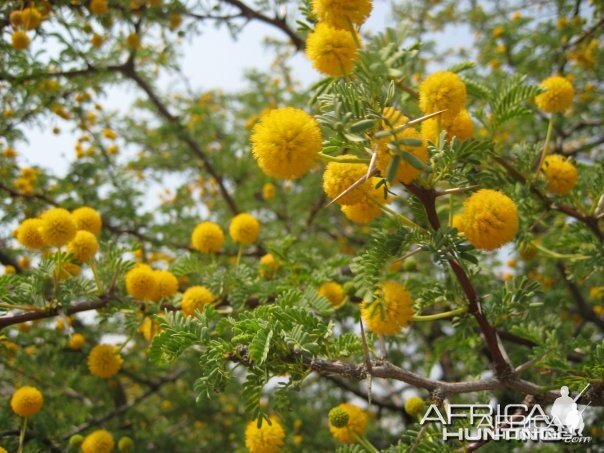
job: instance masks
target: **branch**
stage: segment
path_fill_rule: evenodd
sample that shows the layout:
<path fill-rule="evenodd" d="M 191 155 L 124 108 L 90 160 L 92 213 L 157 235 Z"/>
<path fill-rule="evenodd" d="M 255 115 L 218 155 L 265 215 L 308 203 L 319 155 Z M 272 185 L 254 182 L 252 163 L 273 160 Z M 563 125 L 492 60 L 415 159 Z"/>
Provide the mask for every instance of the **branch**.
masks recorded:
<path fill-rule="evenodd" d="M 304 47 L 304 42 L 288 25 L 284 17 L 279 17 L 271 18 L 251 8 L 239 0 L 222 0 L 223 2 L 239 9 L 242 15 L 249 19 L 254 19 L 275 27 L 284 32 L 290 39 L 292 43 L 298 51 L 302 50 Z"/>
<path fill-rule="evenodd" d="M 92 427 L 101 425 L 101 424 L 126 412 L 142 402 L 146 399 L 159 391 L 164 385 L 175 381 L 183 374 L 185 370 L 179 370 L 163 378 L 156 382 L 149 383 L 149 389 L 129 403 L 122 405 L 100 417 L 91 420 L 77 427 L 62 438 L 63 440 L 67 440 L 72 436 L 85 431 Z"/>
<path fill-rule="evenodd" d="M 569 216 L 574 218 L 583 223 L 589 228 L 600 241 L 604 239 L 598 223 L 598 219 L 593 216 L 585 215 L 579 212 L 572 206 L 562 204 L 558 204 L 544 194 L 537 188 L 531 185 L 530 189 L 544 204 L 547 209 L 564 213 Z M 527 183 L 527 178 L 512 165 L 504 159 L 495 155 L 493 159 L 505 169 L 511 178 L 522 183 Z"/>
<path fill-rule="evenodd" d="M 586 321 L 590 321 L 604 331 L 604 321 L 595 313 L 591 307 L 585 300 L 580 290 L 575 283 L 568 278 L 564 264 L 560 262 L 556 263 L 556 267 L 562 279 L 563 280 L 576 303 L 579 313 Z"/>
<path fill-rule="evenodd" d="M 172 124 L 178 127 L 178 135 L 187 145 L 192 152 L 199 158 L 207 172 L 212 176 L 218 185 L 220 191 L 230 210 L 234 215 L 239 212 L 234 200 L 226 188 L 223 179 L 213 166 L 199 145 L 181 126 L 179 118 L 172 114 L 154 91 L 150 84 L 137 73 L 132 63 L 123 67 L 121 72 L 124 76 L 137 84 L 147 95 L 162 117 Z"/>
<path fill-rule="evenodd" d="M 73 305 L 64 309 L 60 306 L 56 306 L 46 309 L 41 309 L 38 311 L 27 312 L 4 317 L 0 317 L 0 330 L 6 327 L 13 325 L 35 320 L 45 319 L 57 316 L 61 313 L 69 315 L 81 312 L 100 309 L 105 307 L 111 300 L 116 300 L 112 294 L 106 294 L 99 299 L 94 301 L 88 301 L 76 304 Z"/>
<path fill-rule="evenodd" d="M 480 328 L 482 334 L 485 340 L 493 362 L 497 376 L 504 379 L 511 373 L 512 368 L 504 348 L 497 335 L 497 331 L 489 322 L 482 310 L 480 298 L 466 273 L 460 264 L 456 261 L 452 259 L 448 259 L 449 264 L 464 292 L 469 304 L 468 307 L 469 311 L 475 318 Z M 404 185 L 421 201 L 424 206 L 430 224 L 435 231 L 440 228 L 440 222 L 436 210 L 435 201 L 437 194 L 434 190 L 421 188 L 412 184 Z"/>

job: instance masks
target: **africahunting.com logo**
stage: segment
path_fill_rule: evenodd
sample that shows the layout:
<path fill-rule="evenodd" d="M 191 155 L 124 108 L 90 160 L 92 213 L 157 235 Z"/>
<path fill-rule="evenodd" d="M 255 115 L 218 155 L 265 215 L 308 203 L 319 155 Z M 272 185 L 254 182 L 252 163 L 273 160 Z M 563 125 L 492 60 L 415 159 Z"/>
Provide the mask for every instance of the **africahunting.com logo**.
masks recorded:
<path fill-rule="evenodd" d="M 580 408 L 576 402 L 590 385 L 587 385 L 574 399 L 569 396 L 569 387 L 563 386 L 560 391 L 561 396 L 555 400 L 548 416 L 539 404 L 530 405 L 524 404 L 511 404 L 503 406 L 498 405 L 494 407 L 487 404 L 451 404 L 440 410 L 436 405 L 431 405 L 420 421 L 421 425 L 431 422 L 442 424 L 442 437 L 444 441 L 451 439 L 467 441 L 495 440 L 548 441 L 562 441 L 568 443 L 586 443 L 591 442 L 592 438 L 583 435 L 584 428 L 583 413 L 590 403 Z"/>

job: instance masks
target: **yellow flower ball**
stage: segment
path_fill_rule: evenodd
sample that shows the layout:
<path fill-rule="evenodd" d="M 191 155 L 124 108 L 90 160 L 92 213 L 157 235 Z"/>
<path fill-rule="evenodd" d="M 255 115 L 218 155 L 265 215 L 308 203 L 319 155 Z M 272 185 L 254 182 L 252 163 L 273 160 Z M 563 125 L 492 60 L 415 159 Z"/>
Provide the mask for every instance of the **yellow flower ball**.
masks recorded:
<path fill-rule="evenodd" d="M 303 110 L 289 107 L 272 110 L 264 114 L 254 128 L 251 138 L 252 146 L 252 153 L 262 171 L 269 176 L 291 180 L 300 178 L 315 166 L 318 154 L 322 148 L 322 135 L 317 121 Z"/>
<path fill-rule="evenodd" d="M 341 206 L 341 210 L 348 220 L 358 224 L 365 225 L 371 222 L 373 219 L 381 214 L 381 210 L 378 204 L 371 202 L 362 202 L 354 205 L 345 205 Z"/>
<path fill-rule="evenodd" d="M 98 236 L 101 230 L 102 226 L 102 220 L 101 216 L 99 212 L 89 207 L 84 206 L 74 210 L 72 213 L 72 216 L 76 224 L 77 230 L 84 230 Z"/>
<path fill-rule="evenodd" d="M 202 311 L 206 305 L 213 303 L 214 299 L 214 296 L 209 289 L 203 286 L 194 286 L 187 289 L 182 296 L 181 307 L 182 313 L 186 316 L 193 316 L 197 310 Z"/>
<path fill-rule="evenodd" d="M 68 250 L 79 262 L 86 263 L 92 260 L 98 251 L 99 245 L 96 236 L 88 231 L 82 230 L 76 232 L 75 238 L 68 244 Z"/>
<path fill-rule="evenodd" d="M 17 232 L 17 241 L 25 247 L 31 249 L 41 249 L 46 245 L 42 237 L 40 232 L 42 225 L 42 221 L 39 219 L 25 219 L 19 226 Z"/>
<path fill-rule="evenodd" d="M 466 237 L 475 248 L 486 250 L 494 250 L 515 238 L 519 224 L 517 208 L 514 202 L 503 193 L 488 189 L 481 189 L 473 194 L 465 201 L 463 211 L 463 231 Z"/>
<path fill-rule="evenodd" d="M 81 334 L 77 333 L 75 333 L 70 336 L 68 344 L 69 348 L 75 350 L 79 350 L 85 345 L 86 341 L 85 337 Z"/>
<path fill-rule="evenodd" d="M 535 102 L 538 108 L 544 112 L 551 113 L 561 113 L 566 111 L 571 106 L 574 95 L 574 89 L 571 83 L 566 78 L 559 76 L 551 76 L 541 82 L 541 87 L 545 89 L 545 91 L 535 97 Z"/>
<path fill-rule="evenodd" d="M 368 18 L 372 10 L 372 0 L 312 0 L 312 10 L 319 20 L 337 28 L 349 30 L 353 26 L 361 26 Z"/>
<path fill-rule="evenodd" d="M 444 130 L 449 138 L 457 137 L 456 140 L 463 141 L 474 137 L 474 124 L 469 113 L 466 109 L 462 109 L 454 118 L 441 120 L 441 130 Z M 438 120 L 435 118 L 431 118 L 421 123 L 421 133 L 424 140 L 436 144 L 439 133 L 438 132 Z"/>
<path fill-rule="evenodd" d="M 393 151 L 388 148 L 388 144 L 394 141 L 404 139 L 415 139 L 422 143 L 417 146 L 399 145 L 398 149 L 409 153 L 418 159 L 425 165 L 428 161 L 428 152 L 421 135 L 418 131 L 413 128 L 407 128 L 399 132 L 394 134 L 384 139 L 378 140 L 376 167 L 381 173 L 383 177 L 385 177 L 393 157 Z M 385 120 L 382 124 L 382 130 L 394 130 L 408 122 L 408 118 L 401 112 L 393 108 L 386 108 L 383 113 Z M 409 184 L 419 176 L 421 170 L 415 167 L 405 160 L 401 158 L 397 169 L 396 180 L 405 184 Z"/>
<path fill-rule="evenodd" d="M 557 154 L 553 154 L 546 157 L 543 162 L 542 169 L 548 184 L 548 190 L 560 195 L 567 195 L 576 185 L 578 177 L 578 170 L 571 162 L 562 156 Z"/>
<path fill-rule="evenodd" d="M 25 31 L 21 30 L 17 30 L 12 33 L 11 39 L 13 48 L 20 51 L 28 48 L 31 41 L 29 37 Z"/>
<path fill-rule="evenodd" d="M 165 297 L 170 297 L 174 295 L 178 292 L 178 280 L 175 275 L 171 272 L 166 270 L 156 270 L 152 272 L 156 282 L 155 290 L 151 300 L 157 301 Z"/>
<path fill-rule="evenodd" d="M 404 408 L 407 413 L 408 414 L 413 417 L 416 417 L 422 414 L 425 409 L 425 404 L 424 399 L 414 396 L 407 399 L 404 404 Z"/>
<path fill-rule="evenodd" d="M 40 229 L 40 233 L 45 243 L 51 246 L 60 247 L 67 244 L 75 237 L 77 230 L 76 225 L 69 211 L 61 208 L 51 208 L 43 213 L 41 216 L 42 223 Z"/>
<path fill-rule="evenodd" d="M 329 162 L 326 167 L 323 177 L 323 188 L 325 192 L 330 198 L 334 199 L 367 174 L 368 166 L 363 163 L 351 163 Z M 366 201 L 374 186 L 375 179 L 372 179 L 361 184 L 341 198 L 336 202 L 341 205 L 354 205 Z M 355 158 L 353 155 L 344 155 L 340 158 L 348 159 Z"/>
<path fill-rule="evenodd" d="M 269 201 L 273 199 L 275 197 L 276 193 L 276 188 L 274 184 L 270 183 L 265 183 L 263 186 L 262 192 L 262 196 L 265 201 Z"/>
<path fill-rule="evenodd" d="M 252 421 L 247 424 L 245 431 L 245 445 L 250 453 L 277 453 L 281 452 L 285 444 L 285 432 L 281 424 L 277 418 L 273 416 L 270 424 L 264 419 L 260 428 L 257 421 Z"/>
<path fill-rule="evenodd" d="M 91 12 L 95 15 L 100 16 L 106 14 L 108 10 L 108 4 L 107 0 L 91 0 L 89 5 Z"/>
<path fill-rule="evenodd" d="M 117 374 L 121 368 L 123 361 L 123 359 L 117 351 L 117 347 L 113 345 L 100 344 L 94 347 L 89 354 L 87 360 L 89 371 L 94 375 L 105 379 L 110 378 Z"/>
<path fill-rule="evenodd" d="M 156 294 L 157 288 L 157 283 L 154 272 L 149 265 L 139 264 L 132 269 L 126 274 L 125 279 L 127 293 L 135 299 L 142 300 L 149 299 L 151 301 Z"/>
<path fill-rule="evenodd" d="M 313 66 L 318 72 L 331 77 L 340 77 L 349 74 L 354 68 L 358 55 L 358 48 L 352 31 L 341 29 L 333 28 L 327 24 L 319 23 L 314 30 L 308 37 L 306 45 L 306 53 Z"/>
<path fill-rule="evenodd" d="M 5 265 L 4 268 L 4 274 L 7 275 L 12 274 L 16 274 L 16 269 L 14 266 L 10 265 Z"/>
<path fill-rule="evenodd" d="M 257 219 L 250 214 L 246 213 L 242 213 L 234 217 L 231 222 L 229 228 L 229 234 L 234 242 L 244 245 L 249 245 L 257 241 L 260 231 L 260 225 Z"/>
<path fill-rule="evenodd" d="M 321 296 L 325 298 L 331 303 L 334 308 L 337 308 L 341 306 L 345 300 L 346 294 L 343 287 L 339 283 L 332 281 L 325 283 L 319 287 L 318 292 Z"/>
<path fill-rule="evenodd" d="M 280 268 L 281 264 L 270 252 L 261 257 L 259 261 L 260 266 L 259 269 L 260 276 L 267 277 L 271 276 Z"/>
<path fill-rule="evenodd" d="M 446 71 L 437 71 L 426 78 L 419 86 L 420 96 L 419 105 L 422 112 L 427 114 L 446 109 L 447 111 L 442 114 L 442 118 L 452 119 L 461 111 L 465 104 L 467 95 L 465 84 L 457 74 Z"/>
<path fill-rule="evenodd" d="M 15 391 L 12 396 L 10 403 L 12 409 L 15 414 L 21 417 L 30 417 L 38 413 L 42 409 L 44 402 L 43 394 L 35 387 L 28 386 L 24 386 Z"/>
<path fill-rule="evenodd" d="M 32 30 L 38 28 L 42 21 L 42 16 L 40 12 L 34 7 L 29 7 L 21 10 L 21 18 L 23 27 L 28 30 Z"/>
<path fill-rule="evenodd" d="M 113 437 L 111 433 L 105 430 L 97 430 L 86 436 L 80 448 L 81 448 L 82 453 L 110 453 L 113 451 L 115 442 Z"/>
<path fill-rule="evenodd" d="M 394 335 L 399 333 L 403 327 L 407 326 L 414 314 L 412 298 L 403 285 L 393 281 L 387 281 L 382 284 L 381 289 L 378 293 L 378 298 L 372 302 L 364 302 L 361 306 L 361 311 L 362 317 L 369 331 L 379 334 L 386 335 Z"/>
<path fill-rule="evenodd" d="M 220 227 L 220 226 L 212 222 L 202 222 L 196 226 L 192 234 L 191 240 L 193 248 L 205 254 L 215 253 L 220 250 L 224 242 L 224 233 Z"/>
<path fill-rule="evenodd" d="M 360 437 L 365 433 L 369 419 L 369 415 L 361 408 L 353 404 L 347 403 L 343 403 L 336 407 L 344 411 L 348 414 L 348 422 L 346 426 L 342 427 L 337 427 L 331 424 L 330 420 L 329 429 L 333 437 L 344 443 L 355 443 L 358 441 L 353 433 Z"/>

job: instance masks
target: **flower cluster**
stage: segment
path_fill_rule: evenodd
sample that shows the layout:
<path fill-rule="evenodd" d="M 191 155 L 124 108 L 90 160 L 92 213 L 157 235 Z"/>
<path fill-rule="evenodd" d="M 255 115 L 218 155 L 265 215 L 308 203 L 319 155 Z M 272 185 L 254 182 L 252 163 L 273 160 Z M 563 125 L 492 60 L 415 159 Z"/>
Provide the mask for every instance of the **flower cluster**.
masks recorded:
<path fill-rule="evenodd" d="M 349 74 L 354 68 L 358 55 L 358 48 L 361 40 L 354 27 L 359 27 L 365 22 L 372 10 L 372 0 L 355 0 L 351 1 L 339 0 L 313 0 L 312 4 L 313 12 L 320 21 L 308 38 L 307 43 L 307 55 L 316 70 L 325 75 L 333 77 L 340 77 Z"/>

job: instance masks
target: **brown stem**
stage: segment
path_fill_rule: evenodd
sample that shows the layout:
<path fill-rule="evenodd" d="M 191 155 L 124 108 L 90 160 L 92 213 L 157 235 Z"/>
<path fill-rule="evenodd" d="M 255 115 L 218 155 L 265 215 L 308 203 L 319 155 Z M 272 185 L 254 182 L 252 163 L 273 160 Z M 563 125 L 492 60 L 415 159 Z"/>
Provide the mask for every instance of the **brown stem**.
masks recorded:
<path fill-rule="evenodd" d="M 503 347 L 499 340 L 496 330 L 489 322 L 482 310 L 480 298 L 466 273 L 459 263 L 452 259 L 447 260 L 451 268 L 463 290 L 469 303 L 468 308 L 470 312 L 476 320 L 484 337 L 494 365 L 496 373 L 499 378 L 506 379 L 512 371 L 511 365 Z M 431 226 L 435 230 L 440 229 L 440 222 L 436 211 L 435 200 L 437 196 L 436 191 L 429 189 L 425 189 L 412 184 L 405 185 L 410 192 L 414 194 L 422 203 Z"/>

